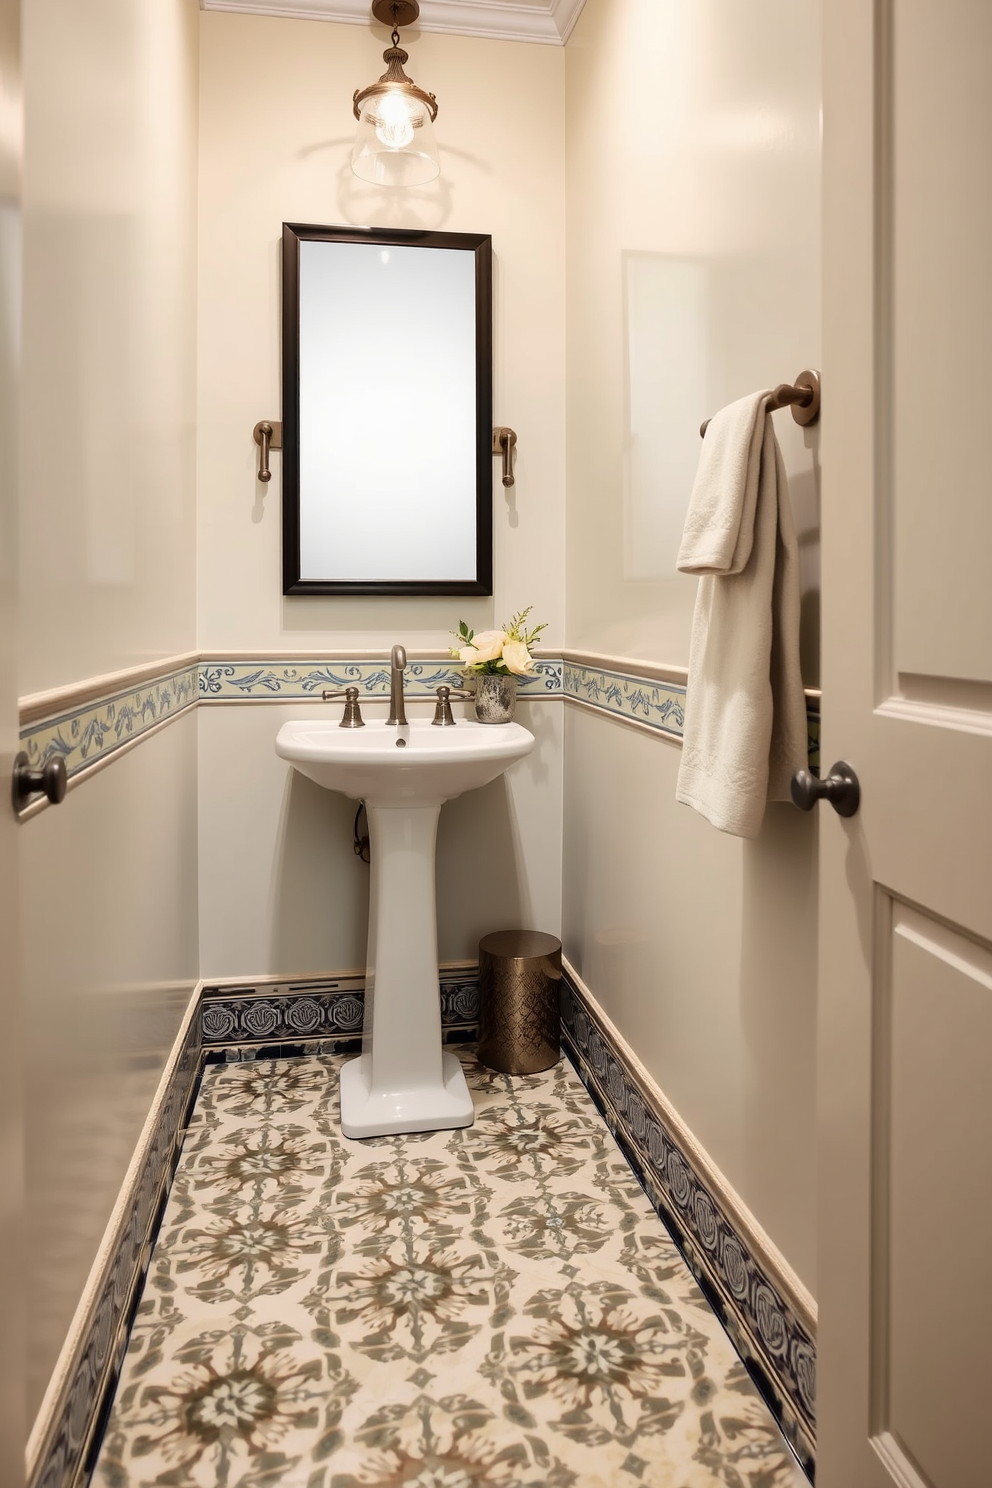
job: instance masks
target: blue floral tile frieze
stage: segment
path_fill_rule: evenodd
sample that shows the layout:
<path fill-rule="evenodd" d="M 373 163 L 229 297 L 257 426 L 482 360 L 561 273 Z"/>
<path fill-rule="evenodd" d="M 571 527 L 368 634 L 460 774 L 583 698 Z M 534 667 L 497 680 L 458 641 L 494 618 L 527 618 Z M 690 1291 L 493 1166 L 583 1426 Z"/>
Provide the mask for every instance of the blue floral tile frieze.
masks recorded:
<path fill-rule="evenodd" d="M 364 698 L 388 698 L 390 679 L 389 668 L 379 661 L 341 660 L 232 661 L 206 658 L 132 687 L 81 703 L 23 726 L 20 739 L 34 769 L 56 754 L 64 757 L 70 778 L 128 745 L 197 703 L 320 701 L 322 693 L 357 686 Z M 534 676 L 518 679 L 518 693 L 524 700 L 569 698 L 613 716 L 638 723 L 674 740 L 681 740 L 684 728 L 685 686 L 632 672 L 551 658 L 537 659 Z M 432 699 L 438 686 L 464 687 L 465 676 L 447 660 L 411 662 L 406 671 L 406 695 L 416 699 Z M 811 698 L 807 700 L 810 768 L 819 769 L 820 700 Z"/>
<path fill-rule="evenodd" d="M 563 666 L 563 687 L 565 696 L 594 706 L 614 715 L 647 725 L 674 738 L 682 739 L 684 724 L 685 687 L 677 683 L 657 680 L 635 674 L 567 662 Z"/>
<path fill-rule="evenodd" d="M 715 1195 L 711 1194 L 645 1094 L 577 989 L 563 980 L 562 1015 L 564 1046 L 652 1200 L 673 1233 L 697 1278 L 704 1284 L 742 1354 L 756 1365 L 775 1404 L 778 1421 L 808 1473 L 812 1474 L 815 1449 L 816 1404 L 815 1400 L 816 1342 L 810 1331 L 733 1225 Z"/>
<path fill-rule="evenodd" d="M 202 702 L 261 701 L 320 701 L 322 692 L 357 686 L 363 697 L 389 698 L 390 668 L 381 661 L 283 661 L 275 662 L 203 660 L 199 669 L 199 695 Z M 408 698 L 433 698 L 439 685 L 459 689 L 466 685 L 463 673 L 447 661 L 409 662 L 405 676 L 405 693 Z M 534 676 L 518 679 L 518 696 L 528 698 L 561 696 L 563 663 L 559 660 L 537 660 Z"/>
<path fill-rule="evenodd" d="M 22 728 L 20 738 L 32 768 L 38 768 L 53 756 L 61 756 L 65 761 L 69 778 L 109 756 L 197 703 L 198 672 L 195 663 L 134 687 L 84 703 L 55 715 L 35 721 Z"/>
<path fill-rule="evenodd" d="M 615 716 L 647 726 L 671 738 L 681 740 L 684 732 L 686 688 L 684 684 L 656 679 L 640 674 L 570 662 L 563 663 L 563 691 L 565 698 L 585 703 Z M 810 769 L 817 770 L 819 765 L 820 705 L 818 698 L 807 698 Z"/>

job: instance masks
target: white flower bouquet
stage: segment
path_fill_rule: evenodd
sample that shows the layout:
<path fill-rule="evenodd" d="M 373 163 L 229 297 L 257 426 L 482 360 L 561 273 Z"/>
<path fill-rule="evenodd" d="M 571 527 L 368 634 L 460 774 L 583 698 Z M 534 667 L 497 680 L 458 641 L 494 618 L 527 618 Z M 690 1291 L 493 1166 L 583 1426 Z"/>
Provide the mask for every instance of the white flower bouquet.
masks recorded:
<path fill-rule="evenodd" d="M 525 623 L 533 607 L 528 607 L 515 615 L 504 629 L 474 632 L 461 620 L 457 632 L 451 632 L 458 644 L 450 648 L 450 654 L 461 662 L 463 671 L 469 674 L 525 677 L 534 673 L 535 668 L 530 649 L 538 636 L 548 626 L 542 623 L 528 630 Z"/>

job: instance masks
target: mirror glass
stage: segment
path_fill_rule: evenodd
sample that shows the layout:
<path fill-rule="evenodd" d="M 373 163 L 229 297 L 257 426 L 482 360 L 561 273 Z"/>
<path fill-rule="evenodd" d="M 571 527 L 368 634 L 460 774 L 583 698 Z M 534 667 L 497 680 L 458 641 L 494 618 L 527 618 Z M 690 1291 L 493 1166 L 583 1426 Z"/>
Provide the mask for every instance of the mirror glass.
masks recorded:
<path fill-rule="evenodd" d="M 490 594 L 491 590 L 491 241 L 488 236 L 310 227 L 284 224 L 284 417 L 283 421 L 284 593 Z"/>

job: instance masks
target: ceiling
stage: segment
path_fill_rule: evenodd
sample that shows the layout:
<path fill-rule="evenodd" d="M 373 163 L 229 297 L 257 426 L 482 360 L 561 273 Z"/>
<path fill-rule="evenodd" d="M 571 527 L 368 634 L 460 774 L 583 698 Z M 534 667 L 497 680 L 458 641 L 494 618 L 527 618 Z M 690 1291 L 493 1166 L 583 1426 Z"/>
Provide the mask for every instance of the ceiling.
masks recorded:
<path fill-rule="evenodd" d="M 422 0 L 418 29 L 423 31 L 559 45 L 564 44 L 586 0 Z M 370 0 L 199 0 L 203 9 L 320 20 L 366 25 L 370 23 Z"/>

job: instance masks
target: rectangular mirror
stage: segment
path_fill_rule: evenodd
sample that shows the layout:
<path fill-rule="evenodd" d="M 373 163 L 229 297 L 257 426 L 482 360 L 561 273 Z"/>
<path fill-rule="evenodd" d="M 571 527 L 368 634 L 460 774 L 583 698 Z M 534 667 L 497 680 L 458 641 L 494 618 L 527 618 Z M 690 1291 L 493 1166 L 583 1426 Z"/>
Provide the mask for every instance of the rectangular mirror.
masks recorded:
<path fill-rule="evenodd" d="M 486 235 L 283 224 L 283 593 L 298 594 L 489 595 L 492 591 L 492 425 L 491 238 Z"/>

